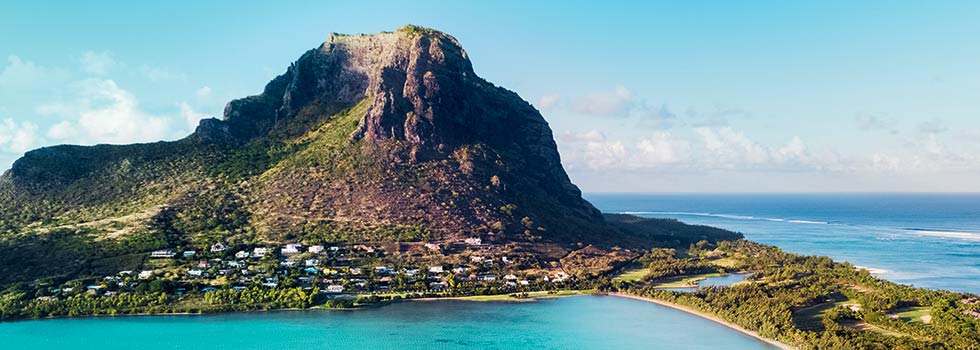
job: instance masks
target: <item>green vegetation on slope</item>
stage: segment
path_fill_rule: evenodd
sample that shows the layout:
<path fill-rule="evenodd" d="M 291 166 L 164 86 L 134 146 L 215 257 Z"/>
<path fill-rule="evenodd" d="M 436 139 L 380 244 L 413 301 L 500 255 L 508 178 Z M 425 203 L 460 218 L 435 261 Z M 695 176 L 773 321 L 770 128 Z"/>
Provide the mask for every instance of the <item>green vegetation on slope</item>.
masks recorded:
<path fill-rule="evenodd" d="M 745 241 L 726 242 L 692 247 L 687 254 L 654 250 L 644 256 L 644 262 L 651 271 L 663 271 L 660 276 L 692 276 L 698 274 L 698 270 L 681 268 L 713 265 L 711 260 L 728 259 L 734 262 L 734 268 L 753 272 L 751 283 L 743 283 L 728 287 L 701 288 L 691 292 L 676 292 L 659 289 L 655 282 L 637 282 L 615 281 L 604 289 L 671 302 L 702 312 L 714 315 L 771 339 L 777 339 L 805 350 L 828 349 L 980 349 L 980 321 L 963 312 L 975 307 L 964 302 L 970 296 L 965 294 L 916 288 L 897 284 L 876 278 L 847 264 L 837 263 L 826 257 L 802 256 L 783 252 L 777 248 Z M 907 317 L 923 316 L 927 307 L 931 319 L 929 324 L 907 321 Z M 900 317 L 890 317 L 889 313 L 896 311 Z"/>

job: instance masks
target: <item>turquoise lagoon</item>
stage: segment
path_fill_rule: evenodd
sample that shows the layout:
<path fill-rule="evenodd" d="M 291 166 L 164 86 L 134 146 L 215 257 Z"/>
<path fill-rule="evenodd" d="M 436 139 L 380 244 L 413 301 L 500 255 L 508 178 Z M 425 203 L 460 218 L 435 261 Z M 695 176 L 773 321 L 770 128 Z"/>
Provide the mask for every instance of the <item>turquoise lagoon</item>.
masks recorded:
<path fill-rule="evenodd" d="M 160 350 L 203 349 L 213 350 L 290 349 L 370 350 L 375 349 L 612 349 L 775 349 L 770 345 L 708 320 L 677 310 L 642 301 L 615 297 L 582 296 L 526 302 L 422 301 L 397 303 L 387 306 L 349 311 L 285 311 L 193 316 L 163 316 L 63 319 L 0 323 L 0 338 L 4 349 L 62 350 L 67 348 Z"/>
<path fill-rule="evenodd" d="M 708 277 L 697 282 L 697 287 L 677 287 L 663 288 L 661 289 L 682 292 L 693 292 L 701 288 L 716 287 L 728 287 L 740 282 L 746 281 L 753 273 L 731 273 L 726 275 Z"/>

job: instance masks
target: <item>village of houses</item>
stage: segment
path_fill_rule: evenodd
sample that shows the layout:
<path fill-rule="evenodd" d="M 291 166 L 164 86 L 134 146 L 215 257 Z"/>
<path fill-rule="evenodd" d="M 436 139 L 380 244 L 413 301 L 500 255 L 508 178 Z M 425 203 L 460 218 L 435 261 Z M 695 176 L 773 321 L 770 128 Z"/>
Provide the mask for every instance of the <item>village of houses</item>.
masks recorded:
<path fill-rule="evenodd" d="M 444 243 L 424 243 L 308 245 L 292 243 L 276 246 L 231 246 L 219 242 L 202 251 L 167 249 L 154 251 L 149 254 L 142 271 L 123 271 L 86 285 L 64 286 L 57 294 L 86 293 L 110 297 L 122 291 L 141 290 L 158 278 L 172 283 L 176 295 L 211 292 L 224 288 L 239 290 L 256 287 L 262 288 L 299 287 L 335 298 L 354 295 L 406 293 L 433 294 L 455 291 L 505 293 L 543 290 L 562 286 L 571 276 L 561 271 L 521 269 L 526 261 L 499 254 L 499 247 L 484 243 L 480 238 L 467 238 L 458 242 Z M 408 260 L 445 261 L 441 263 L 408 264 L 394 262 Z M 398 250 L 399 259 L 393 259 L 390 250 Z M 423 259 L 403 259 L 407 256 L 427 257 Z"/>

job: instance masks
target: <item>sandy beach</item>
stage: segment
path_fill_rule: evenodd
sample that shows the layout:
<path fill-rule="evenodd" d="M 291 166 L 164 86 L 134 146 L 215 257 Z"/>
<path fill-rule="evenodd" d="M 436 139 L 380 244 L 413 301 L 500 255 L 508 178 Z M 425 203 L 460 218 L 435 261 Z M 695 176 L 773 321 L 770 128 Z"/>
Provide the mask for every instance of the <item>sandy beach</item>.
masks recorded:
<path fill-rule="evenodd" d="M 756 332 L 748 330 L 742 327 L 724 320 L 712 315 L 703 313 L 683 306 L 659 300 L 621 293 L 608 293 L 609 296 L 621 297 L 649 302 L 679 310 L 707 319 L 735 330 L 765 342 L 784 350 L 794 350 L 797 348 L 791 345 L 775 340 L 766 338 L 761 336 Z"/>

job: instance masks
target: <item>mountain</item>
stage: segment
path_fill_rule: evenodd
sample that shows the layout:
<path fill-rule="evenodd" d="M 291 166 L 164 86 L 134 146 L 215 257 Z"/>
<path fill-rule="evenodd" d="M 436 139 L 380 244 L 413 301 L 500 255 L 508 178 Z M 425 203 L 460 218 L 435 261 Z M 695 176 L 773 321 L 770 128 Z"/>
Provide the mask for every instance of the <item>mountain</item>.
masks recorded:
<path fill-rule="evenodd" d="M 221 119 L 204 119 L 193 134 L 179 141 L 129 145 L 55 146 L 27 152 L 0 180 L 0 269 L 11 279 L 86 273 L 138 262 L 148 250 L 172 247 L 203 247 L 216 242 L 242 243 L 304 241 L 353 242 L 451 242 L 476 236 L 493 245 L 514 247 L 553 262 L 582 247 L 648 247 L 677 236 L 670 233 L 629 229 L 627 219 L 611 226 L 581 194 L 563 169 L 550 126 L 535 108 L 515 94 L 477 76 L 466 52 L 453 36 L 423 27 L 407 26 L 394 31 L 370 35 L 331 34 L 325 43 L 303 54 L 281 75 L 268 82 L 261 94 L 229 102 Z M 65 264 L 50 265 L 52 254 Z"/>

